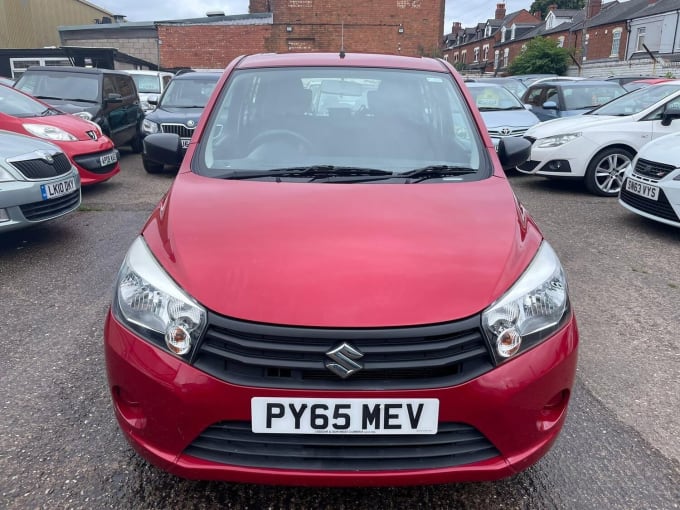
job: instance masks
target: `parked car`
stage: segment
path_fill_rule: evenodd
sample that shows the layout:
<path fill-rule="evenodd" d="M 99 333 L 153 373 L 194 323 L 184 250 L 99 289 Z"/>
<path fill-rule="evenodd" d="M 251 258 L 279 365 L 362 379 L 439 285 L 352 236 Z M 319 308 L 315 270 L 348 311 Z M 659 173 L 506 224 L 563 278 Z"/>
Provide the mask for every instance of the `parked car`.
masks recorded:
<path fill-rule="evenodd" d="M 153 111 L 149 113 L 142 123 L 144 135 L 159 133 L 174 133 L 180 136 L 182 148 L 186 149 L 200 118 L 204 108 L 221 74 L 217 72 L 189 72 L 173 78 L 159 101 L 155 103 L 153 98 L 150 98 L 151 104 L 158 107 Z M 159 173 L 165 168 L 161 162 L 156 161 L 145 151 L 142 156 L 143 166 L 148 173 Z"/>
<path fill-rule="evenodd" d="M 592 109 L 626 93 L 626 89 L 615 83 L 611 82 L 588 80 L 563 80 L 557 81 L 552 80 L 537 82 L 529 86 L 522 98 L 523 103 L 532 105 L 532 112 L 542 121 L 582 114 Z"/>
<path fill-rule="evenodd" d="M 659 77 L 654 76 L 646 75 L 648 76 L 642 75 L 620 75 L 616 76 L 610 76 L 604 79 L 606 81 L 610 81 L 615 82 L 621 85 L 624 85 L 630 82 L 645 79 L 654 79 Z"/>
<path fill-rule="evenodd" d="M 15 87 L 61 110 L 95 122 L 100 126 L 104 134 L 113 141 L 116 147 L 127 145 L 135 152 L 141 152 L 142 147 L 141 123 L 144 116 L 135 84 L 131 76 L 123 71 L 65 66 L 32 66 L 27 69 L 18 80 Z"/>
<path fill-rule="evenodd" d="M 665 78 L 652 78 L 648 79 L 645 79 L 630 81 L 622 85 L 627 91 L 637 90 L 638 88 L 642 88 L 648 86 L 666 82 L 667 81 L 671 81 L 671 79 Z"/>
<path fill-rule="evenodd" d="M 625 169 L 619 200 L 620 204 L 632 212 L 650 219 L 680 228 L 680 131 L 659 138 L 650 142 L 642 147 L 630 166 Z M 680 108 L 674 112 L 668 109 L 665 116 L 676 123 L 680 121 Z"/>
<path fill-rule="evenodd" d="M 521 98 L 528 87 L 520 80 L 509 77 L 476 77 L 472 78 L 466 77 L 464 82 L 487 83 L 498 84 L 509 90 L 519 98 Z"/>
<path fill-rule="evenodd" d="M 5 232 L 34 225 L 60 217 L 77 209 L 81 202 L 80 181 L 78 172 L 69 159 L 57 146 L 36 138 L 0 130 L 0 235 Z"/>
<path fill-rule="evenodd" d="M 515 197 L 503 171 L 527 157 L 529 143 L 521 138 L 504 138 L 495 149 L 459 75 L 450 64 L 437 59 L 361 54 L 288 53 L 239 57 L 225 69 L 184 156 L 177 133 L 147 135 L 144 145 L 157 161 L 182 165 L 173 184 L 131 247 L 120 270 L 104 331 L 107 374 L 115 413 L 124 434 L 140 454 L 165 470 L 184 477 L 272 484 L 337 485 L 404 485 L 501 478 L 528 467 L 547 451 L 564 422 L 575 373 L 578 335 L 563 270 L 557 256 Z M 344 90 L 353 100 L 335 111 L 313 101 L 312 86 L 336 94 Z M 350 109 L 365 100 L 366 108 Z"/>
<path fill-rule="evenodd" d="M 168 72 L 141 70 L 128 70 L 127 73 L 131 75 L 137 88 L 140 100 L 140 104 L 145 114 L 153 110 L 155 107 L 149 103 L 149 98 L 158 98 L 163 92 L 174 75 Z"/>
<path fill-rule="evenodd" d="M 522 136 L 528 128 L 538 123 L 539 119 L 511 92 L 501 85 L 489 83 L 467 82 L 465 83 L 481 114 L 489 134 L 496 145 L 501 138 L 509 136 Z"/>
<path fill-rule="evenodd" d="M 680 80 L 651 86 L 628 93 L 582 116 L 559 119 L 542 123 L 528 130 L 525 136 L 533 143 L 530 160 L 518 166 L 518 171 L 552 177 L 566 177 L 583 179 L 588 190 L 595 194 L 603 196 L 617 196 L 621 187 L 624 171 L 640 148 L 652 139 L 680 130 L 680 122 L 672 122 L 672 112 L 680 107 Z"/>
<path fill-rule="evenodd" d="M 111 140 L 102 134 L 101 130 L 97 124 L 63 112 L 45 103 L 15 89 L 0 85 L 0 129 L 45 139 L 59 146 L 75 165 L 80 175 L 82 186 L 108 180 L 120 171 L 119 155 Z"/>
<path fill-rule="evenodd" d="M 555 74 L 548 74 L 550 73 L 543 74 L 540 73 L 536 74 L 510 75 L 510 77 L 521 81 L 528 86 L 534 82 L 540 79 L 549 78 L 556 78 L 559 76 Z"/>
<path fill-rule="evenodd" d="M 1 76 L 0 77 L 0 85 L 13 86 L 14 84 L 14 80 L 12 79 Z"/>

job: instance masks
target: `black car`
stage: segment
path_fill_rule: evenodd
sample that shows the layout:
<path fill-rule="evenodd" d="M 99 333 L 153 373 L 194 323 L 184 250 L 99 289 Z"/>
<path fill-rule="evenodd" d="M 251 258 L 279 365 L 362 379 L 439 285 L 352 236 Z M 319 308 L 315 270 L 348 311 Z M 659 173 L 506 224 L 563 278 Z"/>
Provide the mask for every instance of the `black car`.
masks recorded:
<path fill-rule="evenodd" d="M 105 135 L 112 139 L 116 146 L 129 145 L 134 152 L 142 152 L 142 139 L 141 126 L 143 115 L 137 90 L 132 77 L 126 72 L 104 69 L 63 66 L 32 66 L 21 75 L 14 87 L 39 99 L 62 111 L 74 114 L 97 123 Z"/>
<path fill-rule="evenodd" d="M 148 114 L 143 122 L 142 129 L 144 135 L 159 133 L 173 133 L 180 136 L 182 148 L 186 150 L 206 104 L 217 82 L 221 76 L 222 72 L 189 72 L 174 77 L 170 82 L 158 102 L 156 109 Z M 163 163 L 156 161 L 145 151 L 142 156 L 143 166 L 148 173 L 157 173 L 164 169 Z M 154 104 L 150 97 L 149 102 Z"/>

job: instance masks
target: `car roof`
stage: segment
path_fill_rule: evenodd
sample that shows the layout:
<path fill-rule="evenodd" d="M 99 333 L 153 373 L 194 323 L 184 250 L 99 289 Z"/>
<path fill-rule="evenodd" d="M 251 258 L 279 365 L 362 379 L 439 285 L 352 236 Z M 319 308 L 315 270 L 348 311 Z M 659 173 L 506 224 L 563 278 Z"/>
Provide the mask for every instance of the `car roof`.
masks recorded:
<path fill-rule="evenodd" d="M 97 68 L 89 68 L 73 66 L 30 66 L 25 72 L 34 71 L 49 71 L 53 72 L 76 73 L 100 75 L 105 74 L 115 74 L 123 76 L 130 76 L 127 72 L 123 71 Z"/>
<path fill-rule="evenodd" d="M 190 72 L 179 75 L 173 77 L 173 81 L 178 80 L 197 80 L 214 79 L 216 82 L 222 75 L 222 71 L 218 72 Z"/>
<path fill-rule="evenodd" d="M 594 84 L 599 85 L 614 86 L 618 85 L 618 84 L 603 80 L 594 80 L 584 79 L 582 80 L 549 80 L 541 81 L 537 83 L 532 83 L 528 88 L 534 88 L 540 86 L 547 85 L 559 87 L 580 87 L 591 86 Z"/>
<path fill-rule="evenodd" d="M 174 76 L 173 73 L 163 71 L 145 70 L 125 70 L 125 72 L 129 74 L 146 75 L 151 75 L 155 76 L 160 74 L 161 75 L 167 75 Z"/>
<path fill-rule="evenodd" d="M 502 88 L 506 90 L 504 86 L 503 86 L 498 83 L 487 82 L 481 81 L 477 82 L 475 81 L 467 82 L 466 80 L 465 84 L 466 86 L 474 88 Z"/>
<path fill-rule="evenodd" d="M 333 67 L 363 67 L 394 68 L 425 71 L 447 72 L 446 66 L 440 61 L 436 59 L 423 57 L 410 57 L 398 55 L 390 55 L 347 53 L 342 56 L 338 53 L 288 53 L 286 54 L 259 54 L 247 56 L 238 62 L 237 68 L 242 69 L 270 67 L 326 66 Z"/>

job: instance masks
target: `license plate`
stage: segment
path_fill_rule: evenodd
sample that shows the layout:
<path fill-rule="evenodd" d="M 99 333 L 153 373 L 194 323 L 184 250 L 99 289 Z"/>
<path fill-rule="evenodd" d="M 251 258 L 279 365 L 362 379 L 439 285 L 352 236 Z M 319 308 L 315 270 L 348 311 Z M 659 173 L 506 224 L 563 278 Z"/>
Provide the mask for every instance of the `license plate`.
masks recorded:
<path fill-rule="evenodd" d="M 54 198 L 65 195 L 72 192 L 76 190 L 75 178 L 71 178 L 66 180 L 54 183 L 45 184 L 41 185 L 41 189 L 42 199 L 46 200 Z"/>
<path fill-rule="evenodd" d="M 181 146 L 183 149 L 187 149 L 189 145 L 190 141 L 190 138 L 182 138 L 181 141 Z"/>
<path fill-rule="evenodd" d="M 656 201 L 658 200 L 659 192 L 659 188 L 651 185 L 634 180 L 629 178 L 626 182 L 626 190 L 637 195 Z"/>
<path fill-rule="evenodd" d="M 113 153 L 102 155 L 100 158 L 100 165 L 103 167 L 116 162 L 117 160 L 117 156 L 115 152 L 111 152 Z"/>
<path fill-rule="evenodd" d="M 437 434 L 439 399 L 301 399 L 254 397 L 251 401 L 252 433 L 302 434 L 377 434 L 384 435 L 407 434 Z"/>

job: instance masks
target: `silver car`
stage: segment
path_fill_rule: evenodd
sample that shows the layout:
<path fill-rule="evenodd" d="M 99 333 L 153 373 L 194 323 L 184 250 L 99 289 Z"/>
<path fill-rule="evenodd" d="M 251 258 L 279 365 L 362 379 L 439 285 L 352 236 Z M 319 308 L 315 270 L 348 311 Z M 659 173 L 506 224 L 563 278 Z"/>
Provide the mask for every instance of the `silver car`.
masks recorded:
<path fill-rule="evenodd" d="M 0 130 L 0 233 L 33 225 L 62 216 L 77 209 L 81 201 L 81 191 L 79 174 L 66 155 L 56 145 L 37 139 Z"/>

